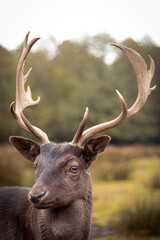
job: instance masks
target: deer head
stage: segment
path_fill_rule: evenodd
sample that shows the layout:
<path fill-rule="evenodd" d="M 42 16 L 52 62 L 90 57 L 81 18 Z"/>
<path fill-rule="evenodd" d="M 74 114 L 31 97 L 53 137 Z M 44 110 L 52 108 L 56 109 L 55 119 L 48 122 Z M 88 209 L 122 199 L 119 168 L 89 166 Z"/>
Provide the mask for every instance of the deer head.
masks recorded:
<path fill-rule="evenodd" d="M 40 141 L 40 143 L 21 137 L 10 136 L 10 141 L 25 158 L 33 162 L 36 170 L 35 181 L 33 186 L 29 194 L 29 198 L 36 208 L 54 208 L 68 205 L 72 202 L 85 196 L 88 191 L 91 191 L 91 177 L 89 171 L 89 167 L 96 158 L 98 154 L 104 151 L 111 139 L 108 135 L 104 135 L 96 137 L 91 137 L 96 134 L 115 127 L 120 124 L 128 118 L 140 111 L 144 105 L 148 97 L 155 88 L 156 87 L 150 88 L 150 84 L 153 76 L 155 67 L 153 60 L 149 55 L 151 67 L 149 71 L 147 70 L 147 66 L 143 58 L 138 53 L 131 49 L 118 44 L 111 44 L 114 46 L 118 47 L 126 54 L 134 69 L 137 77 L 138 87 L 138 95 L 135 102 L 131 108 L 127 109 L 127 105 L 124 99 L 120 93 L 116 91 L 121 102 L 122 106 L 122 111 L 118 117 L 114 120 L 97 125 L 84 131 L 84 129 L 88 115 L 88 109 L 87 107 L 83 118 L 73 139 L 70 143 L 64 143 L 58 144 L 50 141 L 44 132 L 30 123 L 23 114 L 23 110 L 27 107 L 34 106 L 38 104 L 40 100 L 40 96 L 36 101 L 32 100 L 30 87 L 25 92 L 24 85 L 28 78 L 31 71 L 31 68 L 25 76 L 23 74 L 25 60 L 31 48 L 39 38 L 34 38 L 28 45 L 28 33 L 24 42 L 22 54 L 17 67 L 16 84 L 16 101 L 11 104 L 11 112 L 19 125 L 36 136 Z"/>

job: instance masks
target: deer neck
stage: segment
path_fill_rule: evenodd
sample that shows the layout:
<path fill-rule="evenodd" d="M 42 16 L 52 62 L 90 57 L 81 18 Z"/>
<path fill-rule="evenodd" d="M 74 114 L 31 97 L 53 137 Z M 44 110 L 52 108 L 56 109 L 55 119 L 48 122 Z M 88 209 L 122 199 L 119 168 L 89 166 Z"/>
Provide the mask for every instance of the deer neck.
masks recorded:
<path fill-rule="evenodd" d="M 81 199 L 79 199 L 73 202 L 68 206 L 58 208 L 54 209 L 46 209 L 38 210 L 37 220 L 38 222 L 38 230 L 41 234 L 42 235 L 37 238 L 43 240 L 49 240 L 47 239 L 54 240 L 64 240 L 68 239 L 73 240 L 82 240 L 86 239 L 87 240 L 89 236 L 91 226 L 92 212 L 92 189 L 90 186 L 88 193 Z"/>

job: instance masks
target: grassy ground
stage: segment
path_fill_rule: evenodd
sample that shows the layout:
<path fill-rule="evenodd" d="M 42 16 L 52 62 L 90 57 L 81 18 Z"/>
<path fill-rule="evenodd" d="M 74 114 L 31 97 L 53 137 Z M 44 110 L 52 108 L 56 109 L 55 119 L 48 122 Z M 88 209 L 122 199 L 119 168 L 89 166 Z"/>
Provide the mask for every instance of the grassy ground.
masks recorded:
<path fill-rule="evenodd" d="M 147 157 L 141 158 L 131 160 L 131 163 L 134 168 L 133 172 L 131 174 L 130 178 L 126 180 L 119 180 L 104 182 L 106 181 L 93 181 L 94 208 L 93 217 L 93 223 L 96 224 L 105 225 L 113 214 L 119 210 L 122 205 L 130 204 L 136 200 L 140 198 L 147 198 L 151 196 L 155 196 L 160 195 L 159 189 L 155 190 L 151 189 L 147 187 L 149 180 L 152 176 L 154 172 L 157 172 L 157 169 L 160 169 L 160 159 L 157 157 Z"/>
<path fill-rule="evenodd" d="M 160 199 L 160 183 L 156 188 L 152 187 L 152 181 L 154 175 L 159 176 L 158 183 L 160 178 L 160 157 L 159 148 L 145 147 L 139 148 L 141 147 L 127 147 L 129 148 L 116 149 L 118 148 L 109 149 L 109 153 L 107 155 L 107 151 L 95 162 L 91 169 L 93 176 L 93 189 L 94 201 L 93 220 L 93 224 L 97 224 L 103 226 L 105 226 L 110 223 L 110 221 L 118 222 L 120 218 L 119 212 L 125 207 L 129 208 L 133 206 L 136 202 L 136 201 L 148 199 L 154 200 L 155 199 Z M 141 238 L 131 236 L 128 238 L 123 236 L 122 238 L 115 235 L 106 237 L 99 239 L 114 240 L 121 239 L 125 240 L 132 239 L 140 240 Z M 117 175 L 115 175 L 116 169 L 125 173 L 126 178 L 117 179 Z M 160 237 L 156 238 L 152 237 L 146 237 L 142 239 L 151 240 L 160 239 Z M 105 172 L 110 176 L 106 182 L 107 176 L 105 176 Z M 122 168 L 127 168 L 129 172 L 128 176 L 126 173 L 127 170 Z M 110 160 L 107 160 L 108 156 L 110 156 Z M 117 150 L 120 153 L 117 155 Z M 118 159 L 116 161 L 116 154 Z M 96 172 L 98 168 L 99 173 Z M 121 168 L 118 166 L 121 165 Z"/>
<path fill-rule="evenodd" d="M 131 237 L 126 237 L 122 236 L 124 237 L 116 236 L 109 236 L 107 237 L 97 238 L 94 240 L 160 240 L 160 237 L 149 237 L 145 238 L 147 237 L 143 238 L 145 237 L 140 238 L 138 237 L 139 238 Z"/>

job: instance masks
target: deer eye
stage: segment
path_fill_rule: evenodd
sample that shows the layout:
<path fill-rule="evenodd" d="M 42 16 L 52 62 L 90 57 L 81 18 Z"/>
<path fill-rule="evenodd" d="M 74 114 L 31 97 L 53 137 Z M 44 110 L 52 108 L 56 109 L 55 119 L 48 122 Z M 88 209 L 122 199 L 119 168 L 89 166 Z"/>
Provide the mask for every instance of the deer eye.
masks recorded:
<path fill-rule="evenodd" d="M 79 169 L 78 166 L 71 166 L 70 171 L 73 173 L 77 173 Z"/>
<path fill-rule="evenodd" d="M 36 170 L 37 166 L 37 163 L 34 163 L 34 167 Z"/>

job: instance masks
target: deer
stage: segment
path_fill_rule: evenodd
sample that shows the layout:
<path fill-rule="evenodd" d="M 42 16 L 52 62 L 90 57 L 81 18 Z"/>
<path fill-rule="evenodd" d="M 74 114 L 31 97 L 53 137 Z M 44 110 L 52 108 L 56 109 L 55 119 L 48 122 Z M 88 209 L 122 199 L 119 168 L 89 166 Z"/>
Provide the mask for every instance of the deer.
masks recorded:
<path fill-rule="evenodd" d="M 99 124 L 84 130 L 87 120 L 89 111 L 87 107 L 73 139 L 69 142 L 58 143 L 50 141 L 46 133 L 37 127 L 31 124 L 25 116 L 23 112 L 25 108 L 38 105 L 40 101 L 40 96 L 34 101 L 32 98 L 30 87 L 25 90 L 25 84 L 31 72 L 32 68 L 29 69 L 28 73 L 24 76 L 24 66 L 26 58 L 32 47 L 40 38 L 35 38 L 28 43 L 29 32 L 24 40 L 22 53 L 17 67 L 16 78 L 16 94 L 15 101 L 11 103 L 10 110 L 18 125 L 35 136 L 38 141 L 18 136 L 12 136 L 9 138 L 10 142 L 18 151 L 22 156 L 34 164 L 35 172 L 35 179 L 32 188 L 18 187 L 0 187 L 0 239 L 6 240 L 88 240 L 90 235 L 92 220 L 92 208 L 93 203 L 92 188 L 92 180 L 90 172 L 90 166 L 97 158 L 97 156 L 105 150 L 111 139 L 108 135 L 96 135 L 104 132 L 117 126 L 132 116 L 136 114 L 142 109 L 150 94 L 155 90 L 156 86 L 150 87 L 151 81 L 153 77 L 155 69 L 155 65 L 153 60 L 149 55 L 150 63 L 150 70 L 147 70 L 147 66 L 145 60 L 133 49 L 114 43 L 112 45 L 121 49 L 128 58 L 132 65 L 136 75 L 138 86 L 138 95 L 133 105 L 128 109 L 125 101 L 120 92 L 116 90 L 117 94 L 122 106 L 121 113 L 114 120 Z"/>

